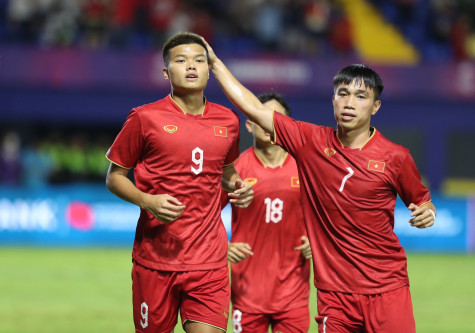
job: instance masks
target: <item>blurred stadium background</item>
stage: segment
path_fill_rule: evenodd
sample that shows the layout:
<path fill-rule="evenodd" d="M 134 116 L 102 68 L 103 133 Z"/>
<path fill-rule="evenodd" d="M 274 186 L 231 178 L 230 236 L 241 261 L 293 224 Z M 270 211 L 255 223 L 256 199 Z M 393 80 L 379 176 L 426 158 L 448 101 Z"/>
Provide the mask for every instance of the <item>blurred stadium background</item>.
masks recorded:
<path fill-rule="evenodd" d="M 425 183 L 431 189 L 438 214 L 436 226 L 426 230 L 413 230 L 406 224 L 410 214 L 399 201 L 396 210 L 396 231 L 408 252 L 422 254 L 449 254 L 473 257 L 475 248 L 475 1 L 469 0 L 155 0 L 0 0 L 0 245 L 5 248 L 27 248 L 54 247 L 58 249 L 97 247 L 131 249 L 138 209 L 119 200 L 105 189 L 104 179 L 108 164 L 104 155 L 132 107 L 155 101 L 170 93 L 169 83 L 162 76 L 161 46 L 166 39 L 177 31 L 193 31 L 204 36 L 236 76 L 255 93 L 273 90 L 283 93 L 291 105 L 294 118 L 334 127 L 331 99 L 333 74 L 348 63 L 364 63 L 378 70 L 385 84 L 380 112 L 374 117 L 373 125 L 390 139 L 410 149 Z M 211 101 L 232 107 L 211 76 L 205 95 Z M 251 137 L 243 129 L 241 150 L 251 146 Z M 223 221 L 229 226 L 229 210 L 224 210 Z"/>

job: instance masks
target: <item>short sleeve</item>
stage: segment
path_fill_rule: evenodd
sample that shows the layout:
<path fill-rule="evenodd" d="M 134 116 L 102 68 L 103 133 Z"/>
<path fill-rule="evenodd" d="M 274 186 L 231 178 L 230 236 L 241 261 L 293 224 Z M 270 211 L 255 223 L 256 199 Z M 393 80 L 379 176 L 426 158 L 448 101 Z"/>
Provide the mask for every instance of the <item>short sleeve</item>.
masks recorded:
<path fill-rule="evenodd" d="M 297 152 L 301 150 L 304 146 L 307 140 L 305 136 L 306 131 L 303 127 L 304 123 L 295 120 L 287 116 L 274 111 L 274 142 L 278 145 L 282 147 L 291 154 L 295 156 Z"/>
<path fill-rule="evenodd" d="M 424 203 L 431 201 L 430 191 L 422 184 L 420 175 L 411 154 L 407 151 L 404 161 L 401 164 L 401 168 L 399 171 L 396 184 L 396 190 L 399 195 L 407 207 L 411 202 L 419 206 Z"/>
<path fill-rule="evenodd" d="M 121 130 L 114 141 L 112 145 L 106 153 L 106 157 L 113 163 L 127 169 L 133 168 L 141 158 L 144 142 L 143 137 L 141 120 L 136 110 L 132 110 L 129 114 Z"/>
<path fill-rule="evenodd" d="M 239 145 L 240 138 L 240 134 L 239 119 L 236 131 L 238 131 L 237 132 L 234 138 L 231 146 L 225 159 L 224 164 L 224 165 L 228 165 L 231 164 L 238 158 L 240 154 Z"/>

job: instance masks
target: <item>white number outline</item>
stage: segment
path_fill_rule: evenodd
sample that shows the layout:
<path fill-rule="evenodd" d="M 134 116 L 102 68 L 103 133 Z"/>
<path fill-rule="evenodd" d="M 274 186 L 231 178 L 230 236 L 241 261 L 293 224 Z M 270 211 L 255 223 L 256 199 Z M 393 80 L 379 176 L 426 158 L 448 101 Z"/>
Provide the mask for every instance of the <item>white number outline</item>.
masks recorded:
<path fill-rule="evenodd" d="M 269 198 L 264 198 L 264 202 L 266 206 L 266 217 L 265 222 L 269 224 L 271 220 L 273 223 L 277 223 L 281 221 L 283 216 L 283 208 L 284 204 L 283 200 L 277 198 L 273 200 Z"/>
<path fill-rule="evenodd" d="M 140 309 L 142 320 L 144 321 L 140 320 L 141 327 L 145 329 L 148 325 L 148 305 L 144 302 L 142 302 L 141 305 L 141 311 Z"/>
<path fill-rule="evenodd" d="M 342 192 L 344 188 L 344 186 L 347 180 L 352 176 L 353 176 L 354 172 L 351 168 L 352 167 L 347 167 L 347 169 L 349 172 L 343 179 L 340 187 L 339 192 Z"/>
<path fill-rule="evenodd" d="M 204 154 L 203 150 L 198 147 L 196 147 L 192 152 L 192 162 L 196 164 L 199 167 L 197 168 L 193 168 L 195 167 L 191 166 L 191 171 L 196 175 L 197 175 L 202 172 L 203 168 L 203 158 Z M 196 159 L 196 154 L 199 154 L 199 159 Z"/>
<path fill-rule="evenodd" d="M 242 331 L 242 327 L 241 323 L 242 317 L 242 313 L 241 311 L 236 309 L 236 310 L 233 311 L 232 321 L 233 325 L 233 333 L 241 333 Z"/>

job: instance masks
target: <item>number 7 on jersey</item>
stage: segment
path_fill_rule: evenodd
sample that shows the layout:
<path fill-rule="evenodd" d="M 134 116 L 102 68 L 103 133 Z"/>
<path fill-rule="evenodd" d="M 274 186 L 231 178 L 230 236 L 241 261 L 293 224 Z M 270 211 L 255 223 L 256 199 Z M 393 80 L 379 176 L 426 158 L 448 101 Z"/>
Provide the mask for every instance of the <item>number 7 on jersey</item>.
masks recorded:
<path fill-rule="evenodd" d="M 350 167 L 347 167 L 347 170 L 350 172 L 343 178 L 339 191 L 342 192 L 344 188 L 344 186 L 347 180 L 352 176 L 353 176 L 354 172 Z"/>

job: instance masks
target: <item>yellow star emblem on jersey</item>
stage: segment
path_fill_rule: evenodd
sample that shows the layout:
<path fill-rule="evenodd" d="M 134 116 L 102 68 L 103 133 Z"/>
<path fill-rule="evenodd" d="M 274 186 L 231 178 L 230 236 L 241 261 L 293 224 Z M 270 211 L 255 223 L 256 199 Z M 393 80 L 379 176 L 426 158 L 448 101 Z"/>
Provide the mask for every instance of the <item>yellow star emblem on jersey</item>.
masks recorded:
<path fill-rule="evenodd" d="M 218 126 L 214 126 L 214 135 L 216 136 L 223 137 L 227 137 L 227 127 Z"/>

